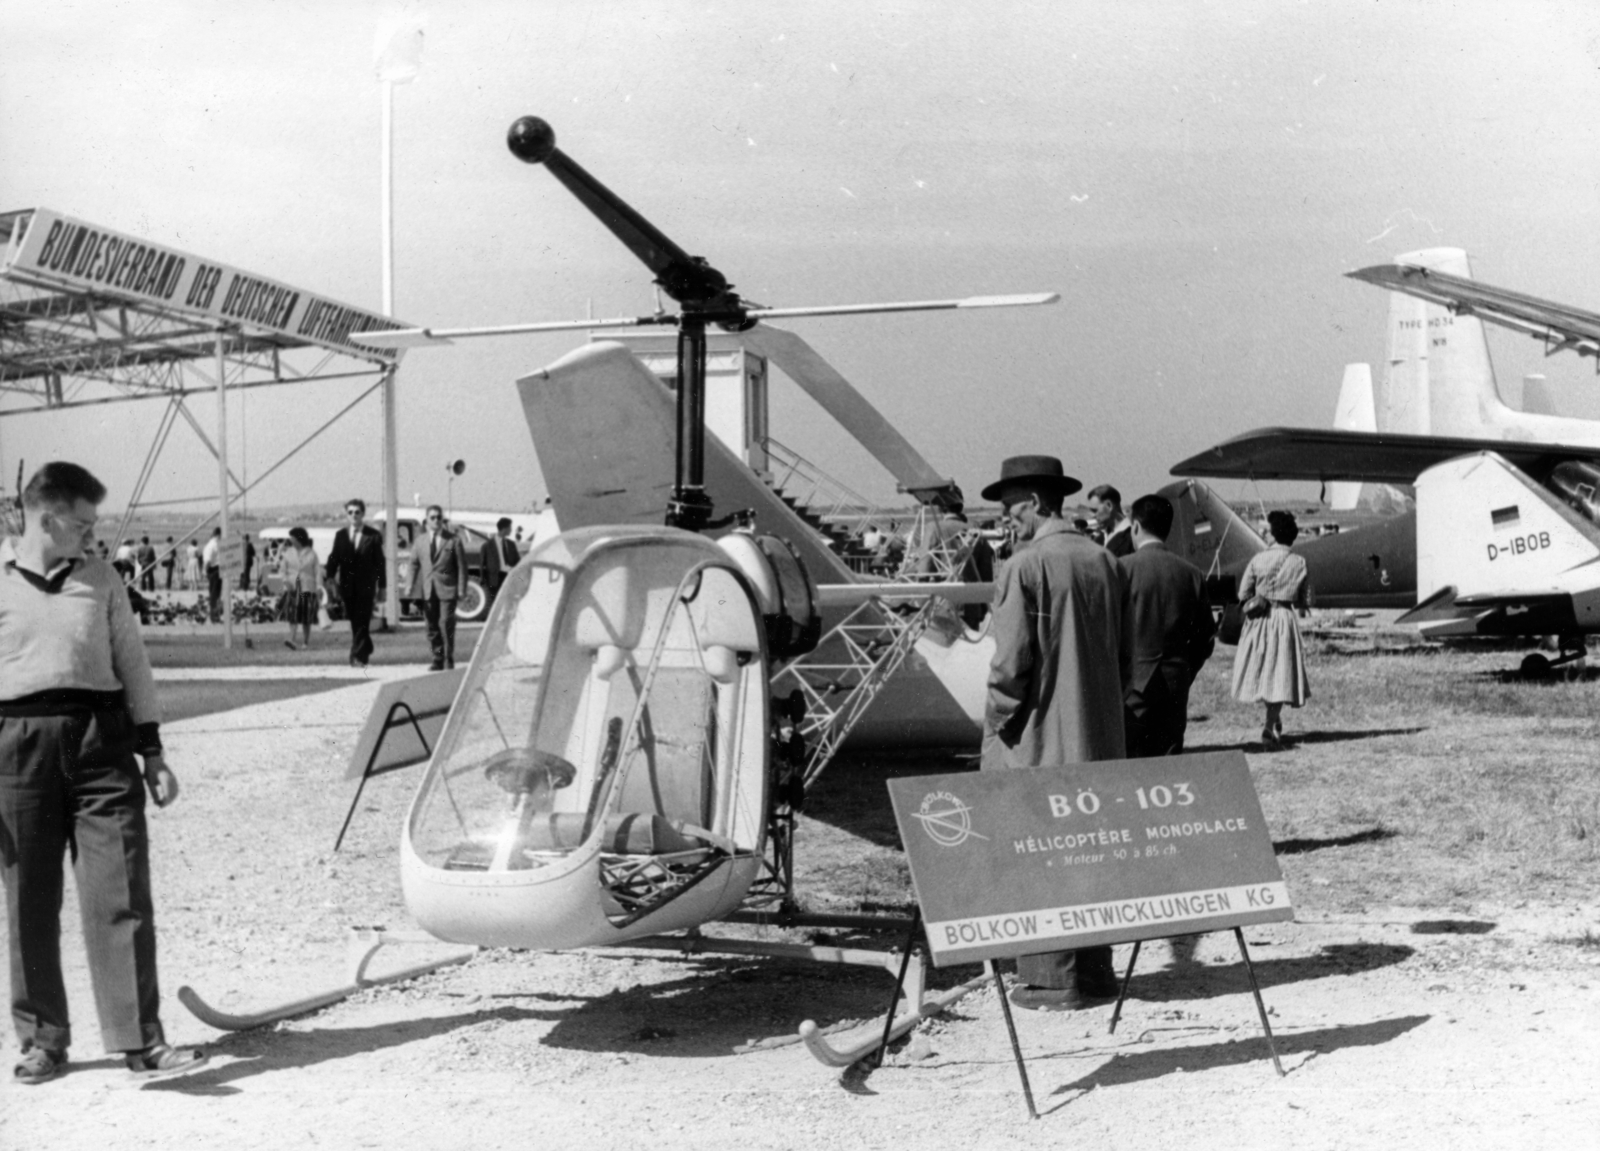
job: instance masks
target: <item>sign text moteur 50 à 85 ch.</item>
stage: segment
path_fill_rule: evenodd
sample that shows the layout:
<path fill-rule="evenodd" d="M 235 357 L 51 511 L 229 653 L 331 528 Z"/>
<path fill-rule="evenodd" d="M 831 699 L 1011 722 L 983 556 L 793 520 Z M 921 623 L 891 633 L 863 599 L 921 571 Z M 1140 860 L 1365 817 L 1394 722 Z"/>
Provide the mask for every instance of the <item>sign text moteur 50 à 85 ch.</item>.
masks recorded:
<path fill-rule="evenodd" d="M 1153 759 L 1109 761 L 1050 768 L 912 777 L 890 780 L 889 787 L 934 961 L 939 965 L 1153 938 L 1294 918 L 1244 755 L 1237 750 Z"/>

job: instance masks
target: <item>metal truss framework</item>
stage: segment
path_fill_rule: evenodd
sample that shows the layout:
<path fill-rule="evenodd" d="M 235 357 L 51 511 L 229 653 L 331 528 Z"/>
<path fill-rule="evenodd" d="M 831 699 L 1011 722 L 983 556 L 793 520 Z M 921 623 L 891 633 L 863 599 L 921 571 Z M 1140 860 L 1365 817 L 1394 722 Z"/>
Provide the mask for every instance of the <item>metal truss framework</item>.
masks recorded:
<path fill-rule="evenodd" d="M 215 390 L 219 347 L 228 388 L 381 377 L 386 365 L 280 334 L 217 326 L 178 309 L 92 291 L 32 283 L 13 270 L 0 277 L 0 417 L 141 398 L 170 397 Z"/>
<path fill-rule="evenodd" d="M 165 399 L 169 402 L 129 502 L 122 529 L 138 504 L 176 416 L 181 415 L 213 458 L 219 449 L 184 404 L 187 396 L 241 388 L 351 380 L 380 384 L 391 366 L 280 333 L 222 324 L 149 301 L 38 281 L 13 268 L 0 274 L 0 418 L 143 399 Z M 329 426 L 324 424 L 254 481 L 259 482 Z M 229 502 L 240 499 L 248 489 L 238 476 L 229 472 Z"/>

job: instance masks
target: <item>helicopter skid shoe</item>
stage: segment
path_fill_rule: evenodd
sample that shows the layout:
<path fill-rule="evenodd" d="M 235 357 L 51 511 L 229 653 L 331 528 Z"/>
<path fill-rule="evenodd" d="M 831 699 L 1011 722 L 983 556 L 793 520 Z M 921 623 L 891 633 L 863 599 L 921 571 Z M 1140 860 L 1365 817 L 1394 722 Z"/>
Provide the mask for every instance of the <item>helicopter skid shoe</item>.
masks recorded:
<path fill-rule="evenodd" d="M 857 1063 L 882 1047 L 906 1034 L 921 1021 L 938 1015 L 963 997 L 986 984 L 989 977 L 985 974 L 926 999 L 922 998 L 919 977 L 915 1000 L 910 994 L 913 989 L 908 983 L 906 1001 L 912 1006 L 889 1026 L 887 1034 L 881 1022 L 867 1024 L 838 1036 L 826 1036 L 814 1021 L 806 1020 L 800 1025 L 799 1036 L 809 1051 L 821 1062 L 831 1067 L 844 1068 Z"/>
<path fill-rule="evenodd" d="M 366 971 L 377 951 L 386 943 L 413 942 L 439 942 L 434 937 L 418 932 L 390 932 L 378 927 L 352 928 L 347 951 L 347 982 L 339 987 L 250 1014 L 233 1014 L 221 1011 L 205 1002 L 194 989 L 186 985 L 179 988 L 177 998 L 201 1022 L 219 1030 L 242 1032 L 331 1006 L 366 988 L 405 981 L 448 966 L 461 964 L 474 957 L 478 948 L 413 966 L 376 978 L 367 978 Z"/>

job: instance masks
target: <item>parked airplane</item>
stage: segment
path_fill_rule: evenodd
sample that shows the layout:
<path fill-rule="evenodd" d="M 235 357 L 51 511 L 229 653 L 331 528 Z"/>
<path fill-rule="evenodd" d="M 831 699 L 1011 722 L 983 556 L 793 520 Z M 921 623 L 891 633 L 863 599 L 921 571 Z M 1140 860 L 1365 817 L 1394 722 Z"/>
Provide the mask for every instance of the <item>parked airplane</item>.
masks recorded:
<path fill-rule="evenodd" d="M 1525 673 L 1537 674 L 1584 655 L 1584 635 L 1600 630 L 1600 512 L 1594 494 L 1600 483 L 1600 423 L 1513 410 L 1497 392 L 1479 315 L 1593 356 L 1600 348 L 1600 317 L 1475 283 L 1464 251 L 1435 249 L 1400 256 L 1396 264 L 1364 269 L 1351 276 L 1392 289 L 1390 363 L 1387 393 L 1377 404 L 1381 429 L 1374 433 L 1286 428 L 1257 429 L 1182 462 L 1172 470 L 1179 475 L 1415 483 L 1417 606 L 1403 618 L 1431 636 L 1557 634 L 1560 642 L 1557 660 L 1533 654 L 1524 661 Z M 1391 536 L 1401 531 L 1408 516 L 1394 520 Z"/>

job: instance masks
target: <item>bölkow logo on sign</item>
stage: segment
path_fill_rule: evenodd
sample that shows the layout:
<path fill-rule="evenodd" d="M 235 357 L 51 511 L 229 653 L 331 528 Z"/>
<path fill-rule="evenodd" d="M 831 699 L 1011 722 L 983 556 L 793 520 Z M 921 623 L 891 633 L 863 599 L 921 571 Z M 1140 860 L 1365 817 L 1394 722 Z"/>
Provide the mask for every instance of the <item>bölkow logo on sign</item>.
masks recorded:
<path fill-rule="evenodd" d="M 940 791 L 927 794 L 914 815 L 930 838 L 940 846 L 953 847 L 963 844 L 970 838 L 987 839 L 988 837 L 971 830 L 971 808 L 960 798 L 948 792 Z"/>

